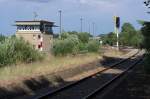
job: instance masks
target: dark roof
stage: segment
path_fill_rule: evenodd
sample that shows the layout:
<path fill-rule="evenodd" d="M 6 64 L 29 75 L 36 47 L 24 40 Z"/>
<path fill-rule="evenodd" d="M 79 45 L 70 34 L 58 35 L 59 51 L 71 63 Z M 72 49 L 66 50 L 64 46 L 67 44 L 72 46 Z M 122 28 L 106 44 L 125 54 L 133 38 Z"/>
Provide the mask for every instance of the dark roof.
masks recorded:
<path fill-rule="evenodd" d="M 34 20 L 32 21 L 14 21 L 17 22 L 40 22 L 51 23 L 55 23 L 53 22 L 52 22 L 44 20 Z"/>

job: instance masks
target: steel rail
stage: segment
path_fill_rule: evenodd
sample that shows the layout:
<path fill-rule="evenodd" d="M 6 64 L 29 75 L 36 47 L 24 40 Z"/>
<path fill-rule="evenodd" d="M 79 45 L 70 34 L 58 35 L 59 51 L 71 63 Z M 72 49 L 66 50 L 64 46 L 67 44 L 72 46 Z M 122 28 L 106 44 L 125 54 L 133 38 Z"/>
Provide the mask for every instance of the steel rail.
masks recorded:
<path fill-rule="evenodd" d="M 139 58 L 141 59 L 136 60 L 133 64 L 120 74 L 116 76 L 112 79 L 108 81 L 100 87 L 98 88 L 94 91 L 88 95 L 83 98 L 84 99 L 91 99 L 97 95 L 98 94 L 99 94 L 108 87 L 112 84 L 117 80 L 123 76 L 124 75 L 135 66 L 143 60 L 143 57 Z"/>

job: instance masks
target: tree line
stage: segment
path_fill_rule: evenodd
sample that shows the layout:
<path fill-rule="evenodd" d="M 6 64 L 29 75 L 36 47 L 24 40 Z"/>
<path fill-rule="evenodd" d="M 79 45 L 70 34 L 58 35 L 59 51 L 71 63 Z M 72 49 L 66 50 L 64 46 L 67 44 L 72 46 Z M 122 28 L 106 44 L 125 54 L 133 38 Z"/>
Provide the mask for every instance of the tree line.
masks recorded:
<path fill-rule="evenodd" d="M 136 30 L 133 26 L 132 24 L 128 23 L 124 23 L 122 27 L 121 28 L 121 32 L 119 34 L 119 44 L 122 46 L 127 46 L 140 47 L 141 45 L 142 40 L 143 38 L 142 34 L 140 30 Z M 113 32 L 111 32 L 107 34 L 100 35 L 103 42 L 103 44 L 112 45 L 110 46 L 116 45 L 117 39 L 117 35 Z"/>
<path fill-rule="evenodd" d="M 90 34 L 86 32 L 82 32 L 70 31 L 66 32 L 64 31 L 59 37 L 59 35 L 55 38 L 52 50 L 52 53 L 56 56 L 64 56 L 70 54 L 77 55 L 75 54 L 83 53 L 94 52 L 98 52 L 100 47 L 99 41 L 97 40 L 95 40 L 91 38 L 93 36 L 91 35 Z"/>

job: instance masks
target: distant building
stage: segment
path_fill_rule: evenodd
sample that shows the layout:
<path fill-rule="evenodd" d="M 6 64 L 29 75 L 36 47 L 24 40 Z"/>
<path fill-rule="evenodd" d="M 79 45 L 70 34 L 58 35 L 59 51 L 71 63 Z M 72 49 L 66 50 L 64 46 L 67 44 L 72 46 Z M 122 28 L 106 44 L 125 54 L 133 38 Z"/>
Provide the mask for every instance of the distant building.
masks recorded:
<path fill-rule="evenodd" d="M 92 41 L 92 39 L 96 40 L 100 40 L 102 38 L 98 36 L 95 37 L 91 37 L 88 39 L 91 39 Z"/>
<path fill-rule="evenodd" d="M 49 51 L 52 46 L 53 40 L 53 32 L 52 27 L 54 27 L 54 22 L 45 21 L 43 20 L 38 21 L 34 20 L 36 21 L 16 21 L 16 24 L 15 24 L 17 27 L 16 33 L 16 37 L 21 37 L 25 39 L 23 40 L 25 40 L 32 44 L 35 49 L 42 51 Z"/>

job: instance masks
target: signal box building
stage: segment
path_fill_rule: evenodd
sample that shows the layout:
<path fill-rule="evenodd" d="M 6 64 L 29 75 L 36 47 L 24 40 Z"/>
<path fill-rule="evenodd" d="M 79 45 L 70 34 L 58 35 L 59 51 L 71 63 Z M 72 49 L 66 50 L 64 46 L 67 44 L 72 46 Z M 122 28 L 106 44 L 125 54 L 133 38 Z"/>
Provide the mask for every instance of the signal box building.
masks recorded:
<path fill-rule="evenodd" d="M 16 33 L 16 37 L 21 37 L 26 41 L 27 41 L 31 44 L 32 44 L 34 48 L 40 51 L 50 51 L 51 46 L 52 48 L 53 40 L 53 32 L 52 27 L 54 27 L 54 22 L 44 21 L 45 20 L 42 20 L 38 21 L 16 21 L 17 30 Z"/>

